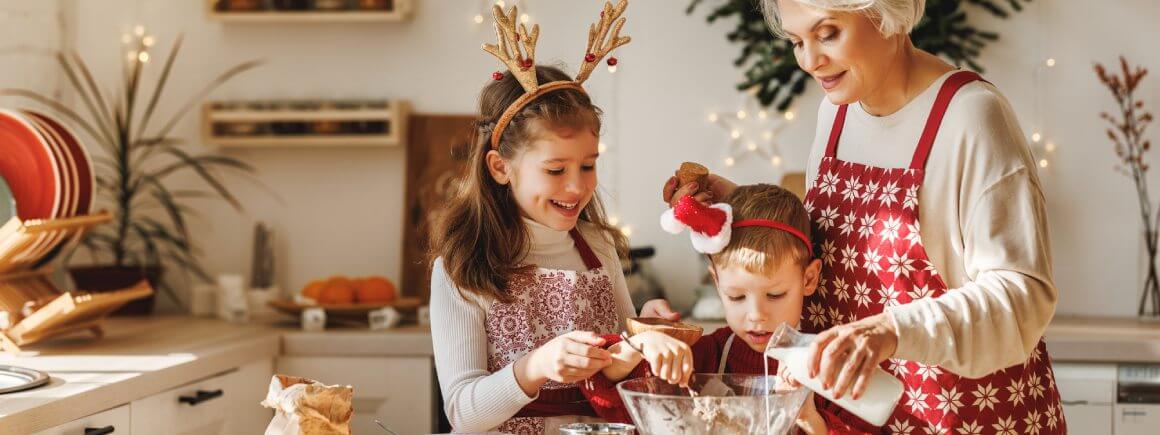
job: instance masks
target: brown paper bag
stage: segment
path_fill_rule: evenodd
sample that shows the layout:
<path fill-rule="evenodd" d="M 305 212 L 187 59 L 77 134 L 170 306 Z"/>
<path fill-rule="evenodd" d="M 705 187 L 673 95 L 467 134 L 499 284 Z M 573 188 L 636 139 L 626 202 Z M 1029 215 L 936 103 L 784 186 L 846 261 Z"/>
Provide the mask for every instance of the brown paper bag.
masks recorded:
<path fill-rule="evenodd" d="M 275 410 L 275 416 L 266 430 L 265 435 L 351 435 L 350 423 L 353 413 L 352 403 L 353 391 L 352 386 L 329 386 L 310 379 L 283 375 L 273 375 L 266 399 L 260 403 L 264 406 Z"/>

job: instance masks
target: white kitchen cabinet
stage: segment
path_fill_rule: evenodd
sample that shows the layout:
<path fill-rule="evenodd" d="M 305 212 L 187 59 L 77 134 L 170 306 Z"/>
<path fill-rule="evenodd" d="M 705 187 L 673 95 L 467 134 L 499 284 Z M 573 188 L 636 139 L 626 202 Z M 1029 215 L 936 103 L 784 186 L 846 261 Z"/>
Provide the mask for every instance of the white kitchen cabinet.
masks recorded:
<path fill-rule="evenodd" d="M 1063 411 L 1069 433 L 1098 435 L 1113 434 L 1113 410 L 1115 402 L 1117 383 L 1117 364 L 1107 364 L 1063 363 L 1056 362 L 1053 366 L 1057 386 L 1063 406 Z"/>
<path fill-rule="evenodd" d="M 350 385 L 354 387 L 354 412 L 351 429 L 353 433 L 385 433 L 373 421 L 378 418 L 395 433 L 404 434 L 430 433 L 434 430 L 433 363 L 429 356 L 351 357 L 285 356 L 278 359 L 276 365 L 276 373 L 310 378 L 326 384 Z"/>
<path fill-rule="evenodd" d="M 119 435 L 127 435 L 132 433 L 131 424 L 131 414 L 130 405 L 127 404 L 114 408 L 41 431 L 35 433 L 34 435 L 102 435 L 108 434 Z"/>
<path fill-rule="evenodd" d="M 272 372 L 272 360 L 260 360 L 209 378 L 197 381 L 131 402 L 131 423 L 134 434 L 170 434 L 175 435 L 210 434 L 233 435 L 262 433 L 272 417 L 271 411 L 258 404 L 265 395 Z"/>

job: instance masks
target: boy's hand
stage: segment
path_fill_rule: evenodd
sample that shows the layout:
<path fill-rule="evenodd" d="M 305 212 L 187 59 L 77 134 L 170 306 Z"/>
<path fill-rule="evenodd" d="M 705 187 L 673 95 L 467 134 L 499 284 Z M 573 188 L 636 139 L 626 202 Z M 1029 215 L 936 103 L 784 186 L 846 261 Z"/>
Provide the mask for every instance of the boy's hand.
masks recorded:
<path fill-rule="evenodd" d="M 814 393 L 811 392 L 802 406 L 795 423 L 805 434 L 826 434 L 828 431 L 825 421 L 817 410 L 814 401 Z M 777 374 L 780 381 L 776 390 L 804 388 L 789 372 L 786 364 L 779 364 Z"/>
<path fill-rule="evenodd" d="M 814 393 L 811 392 L 806 399 L 801 409 L 795 422 L 798 427 L 806 434 L 826 434 L 828 429 L 825 421 L 817 410 L 814 401 Z"/>
<path fill-rule="evenodd" d="M 673 384 L 686 385 L 694 369 L 692 353 L 691 348 L 684 342 L 657 331 L 648 331 L 636 335 L 631 338 L 632 342 L 641 347 L 644 353 L 644 359 L 650 363 L 653 374 Z"/>
<path fill-rule="evenodd" d="M 778 386 L 779 391 L 783 385 L 789 389 L 801 388 L 803 386 L 788 372 L 788 365 L 779 363 L 777 371 L 777 376 L 781 382 Z"/>

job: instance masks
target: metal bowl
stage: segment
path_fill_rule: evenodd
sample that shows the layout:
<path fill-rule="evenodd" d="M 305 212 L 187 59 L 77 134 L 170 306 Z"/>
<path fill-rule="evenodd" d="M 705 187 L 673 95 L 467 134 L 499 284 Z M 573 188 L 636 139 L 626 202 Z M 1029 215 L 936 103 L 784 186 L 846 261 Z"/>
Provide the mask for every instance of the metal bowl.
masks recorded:
<path fill-rule="evenodd" d="M 51 378 L 45 373 L 38 370 L 6 365 L 0 365 L 0 394 L 12 393 L 40 387 L 48 383 Z"/>
<path fill-rule="evenodd" d="M 573 423 L 559 428 L 560 435 L 635 435 L 635 427 L 631 425 L 618 423 Z"/>

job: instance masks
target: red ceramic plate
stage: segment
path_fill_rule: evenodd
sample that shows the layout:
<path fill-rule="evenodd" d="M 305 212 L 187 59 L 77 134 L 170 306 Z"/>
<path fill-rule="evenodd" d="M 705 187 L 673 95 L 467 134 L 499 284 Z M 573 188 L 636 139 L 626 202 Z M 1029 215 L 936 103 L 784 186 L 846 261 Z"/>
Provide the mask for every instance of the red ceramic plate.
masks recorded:
<path fill-rule="evenodd" d="M 60 203 L 55 214 L 54 218 L 59 218 L 71 216 L 76 207 L 76 183 L 77 175 L 75 166 L 67 151 L 62 138 L 44 123 L 22 111 L 19 113 L 27 123 L 37 131 L 52 152 L 58 169 L 61 197 Z"/>
<path fill-rule="evenodd" d="M 17 216 L 24 220 L 49 218 L 54 216 L 60 202 L 60 189 L 57 176 L 59 172 L 50 150 L 31 126 L 15 113 L 0 109 L 0 176 L 5 178 L 16 204 Z"/>
<path fill-rule="evenodd" d="M 53 218 L 68 217 L 76 205 L 75 190 L 75 169 L 65 150 L 61 139 L 44 124 L 22 112 L 12 113 L 34 128 L 51 151 L 57 167 L 59 169 L 57 181 L 61 187 L 60 202 L 57 206 Z M 36 240 L 30 247 L 26 249 L 22 256 L 33 260 L 42 258 L 64 235 L 53 232 L 39 235 Z"/>
<path fill-rule="evenodd" d="M 86 148 L 81 143 L 76 135 L 68 128 L 51 117 L 33 111 L 25 111 L 26 114 L 48 126 L 53 131 L 63 140 L 67 154 L 71 158 L 76 169 L 77 176 L 74 184 L 77 201 L 77 207 L 71 215 L 85 215 L 90 212 L 93 200 L 93 188 L 95 184 L 95 175 L 91 167 L 91 159 Z"/>

